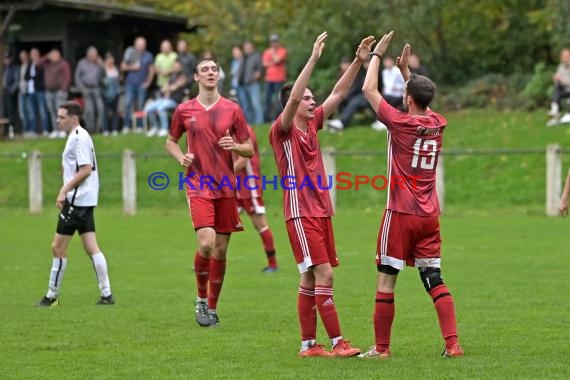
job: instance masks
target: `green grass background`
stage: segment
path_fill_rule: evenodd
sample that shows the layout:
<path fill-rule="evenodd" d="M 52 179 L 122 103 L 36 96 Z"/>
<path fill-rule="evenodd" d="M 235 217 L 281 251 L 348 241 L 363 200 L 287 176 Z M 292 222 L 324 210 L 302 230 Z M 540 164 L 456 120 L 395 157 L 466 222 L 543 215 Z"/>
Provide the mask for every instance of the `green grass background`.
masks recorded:
<path fill-rule="evenodd" d="M 108 259 L 112 286 L 118 304 L 113 307 L 93 306 L 99 295 L 93 270 L 76 237 L 71 243 L 68 269 L 63 284 L 60 307 L 46 310 L 30 307 L 45 293 L 51 261 L 50 244 L 58 214 L 52 202 L 60 185 L 59 156 L 65 142 L 49 140 L 1 142 L 2 152 L 18 154 L 36 149 L 53 156 L 44 158 L 44 213 L 31 217 L 27 211 L 27 160 L 3 157 L 0 167 L 0 287 L 0 360 L 3 379 L 81 378 L 85 379 L 310 378 L 567 378 L 569 354 L 568 309 L 569 247 L 568 220 L 544 217 L 544 154 L 528 155 L 447 157 L 446 161 L 447 209 L 441 220 L 443 239 L 443 275 L 455 298 L 460 336 L 467 355 L 455 361 L 439 358 L 443 346 L 431 300 L 424 291 L 416 271 L 410 268 L 401 273 L 396 294 L 396 315 L 392 339 L 393 359 L 381 362 L 352 359 L 300 359 L 296 299 L 298 273 L 291 254 L 281 214 L 281 192 L 266 191 L 269 220 L 275 235 L 281 271 L 272 275 L 259 273 L 265 262 L 260 240 L 247 220 L 246 231 L 232 236 L 226 280 L 219 305 L 221 328 L 203 329 L 195 324 L 192 303 L 196 294 L 191 262 L 196 245 L 183 194 L 172 187 L 162 192 L 149 190 L 145 177 L 155 170 L 176 174 L 177 164 L 168 158 L 138 157 L 139 214 L 128 218 L 121 213 L 120 158 L 105 157 L 105 153 L 131 148 L 139 152 L 163 152 L 163 140 L 134 136 L 109 138 L 95 137 L 102 183 L 101 200 L 96 215 L 99 242 Z M 345 337 L 363 350 L 373 343 L 372 319 L 376 270 L 373 262 L 376 238 L 386 193 L 369 190 L 338 193 L 338 211 L 333 223 L 341 265 L 335 272 L 335 297 Z M 466 111 L 448 115 L 450 122 L 445 139 L 446 148 L 544 147 L 551 142 L 570 147 L 570 128 L 544 128 L 544 114 Z M 354 128 L 337 135 L 321 134 L 321 145 L 343 150 L 385 151 L 385 135 L 365 128 Z M 338 158 L 337 169 L 360 174 L 385 174 L 385 157 L 343 157 Z M 262 152 L 269 152 L 265 127 L 258 131 Z M 272 158 L 266 158 L 262 166 L 267 176 L 276 173 Z M 329 344 L 319 323 L 319 342 Z M 565 169 L 570 165 L 569 157 L 564 157 Z"/>

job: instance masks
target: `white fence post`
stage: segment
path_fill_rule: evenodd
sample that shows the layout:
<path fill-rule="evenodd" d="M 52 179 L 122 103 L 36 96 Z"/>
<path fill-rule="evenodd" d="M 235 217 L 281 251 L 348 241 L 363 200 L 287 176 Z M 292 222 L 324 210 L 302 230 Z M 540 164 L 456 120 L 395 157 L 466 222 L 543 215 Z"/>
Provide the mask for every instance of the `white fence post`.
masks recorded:
<path fill-rule="evenodd" d="M 29 210 L 31 214 L 38 214 L 42 212 L 43 195 L 42 180 L 42 172 L 41 153 L 38 151 L 32 151 L 28 159 L 28 169 L 29 191 Z"/>
<path fill-rule="evenodd" d="M 546 216 L 558 216 L 561 190 L 561 178 L 562 174 L 561 153 L 560 145 L 556 144 L 549 144 L 546 149 Z"/>
<path fill-rule="evenodd" d="M 327 184 L 331 187 L 329 191 L 333 208 L 336 209 L 336 185 L 335 181 L 336 173 L 336 164 L 334 154 L 335 150 L 331 147 L 326 147 L 321 150 L 321 154 L 325 171 L 325 174 L 327 178 Z M 328 183 L 329 176 L 333 177 L 332 183 Z M 324 182 L 322 182 L 321 186 L 324 186 Z"/>
<path fill-rule="evenodd" d="M 440 209 L 442 213 L 445 207 L 445 180 L 444 159 L 441 153 L 438 158 L 438 161 L 436 169 L 436 190 L 439 202 Z"/>
<path fill-rule="evenodd" d="M 136 200 L 137 196 L 136 185 L 136 167 L 135 152 L 131 150 L 127 149 L 123 152 L 122 161 L 122 187 L 123 209 L 124 215 L 136 215 Z"/>

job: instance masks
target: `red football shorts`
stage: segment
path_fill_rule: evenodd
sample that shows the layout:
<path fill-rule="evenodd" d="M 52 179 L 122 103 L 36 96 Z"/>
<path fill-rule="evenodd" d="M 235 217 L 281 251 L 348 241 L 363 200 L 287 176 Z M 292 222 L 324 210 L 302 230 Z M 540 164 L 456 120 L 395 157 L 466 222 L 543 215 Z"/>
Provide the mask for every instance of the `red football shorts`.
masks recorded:
<path fill-rule="evenodd" d="M 434 267 L 439 268 L 441 264 L 440 252 L 441 248 L 441 244 L 439 220 L 438 216 L 421 216 L 396 212 L 387 209 L 384 213 L 378 237 L 376 253 L 376 264 L 388 265 L 399 270 L 403 270 L 405 266 L 426 267 Z"/>
<path fill-rule="evenodd" d="M 189 209 L 193 224 L 195 230 L 206 227 L 212 227 L 218 233 L 230 233 L 239 231 L 243 231 L 243 227 L 237 211 L 237 205 L 236 198 L 224 198 L 210 199 L 198 197 L 191 197 L 189 200 Z"/>
<path fill-rule="evenodd" d="M 265 214 L 265 209 L 262 197 L 254 197 L 256 198 L 238 199 L 237 202 L 238 206 L 238 210 L 242 209 L 249 215 L 260 215 Z"/>
<path fill-rule="evenodd" d="M 294 218 L 285 222 L 294 256 L 300 273 L 305 273 L 314 266 L 321 264 L 329 263 L 334 267 L 339 266 L 335 245 L 331 217 L 302 217 L 300 218 Z"/>

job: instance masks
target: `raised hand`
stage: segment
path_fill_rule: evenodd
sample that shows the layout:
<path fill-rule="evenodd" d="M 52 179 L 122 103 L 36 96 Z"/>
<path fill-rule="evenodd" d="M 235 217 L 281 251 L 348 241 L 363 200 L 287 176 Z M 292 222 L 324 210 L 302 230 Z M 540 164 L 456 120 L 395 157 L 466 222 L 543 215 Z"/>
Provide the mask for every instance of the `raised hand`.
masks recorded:
<path fill-rule="evenodd" d="M 381 39 L 376 46 L 374 50 L 374 54 L 375 52 L 381 56 L 385 53 L 389 45 L 391 40 L 394 33 L 395 32 L 391 31 L 387 34 L 384 34 Z"/>
<path fill-rule="evenodd" d="M 411 47 L 410 44 L 406 44 L 403 49 L 401 56 L 396 57 L 396 65 L 400 70 L 402 72 L 406 69 L 408 68 L 408 62 L 410 54 Z"/>
<path fill-rule="evenodd" d="M 359 45 L 356 52 L 356 56 L 359 61 L 363 62 L 368 59 L 368 56 L 371 50 L 371 46 L 376 42 L 374 36 L 367 36 L 369 37 L 364 38 Z"/>
<path fill-rule="evenodd" d="M 319 59 L 321 55 L 325 45 L 324 42 L 325 40 L 328 36 L 326 31 L 319 35 L 314 43 L 311 58 L 318 59 Z"/>

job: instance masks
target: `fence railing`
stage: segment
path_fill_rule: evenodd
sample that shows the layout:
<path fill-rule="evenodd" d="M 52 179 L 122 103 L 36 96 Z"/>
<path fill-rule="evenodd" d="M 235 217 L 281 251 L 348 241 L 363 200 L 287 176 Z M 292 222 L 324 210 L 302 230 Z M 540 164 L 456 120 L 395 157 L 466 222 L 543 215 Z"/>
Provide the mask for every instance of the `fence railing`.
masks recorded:
<path fill-rule="evenodd" d="M 445 170 L 444 161 L 446 156 L 483 155 L 539 154 L 546 154 L 546 162 L 545 210 L 547 216 L 557 216 L 562 186 L 562 154 L 570 152 L 570 148 L 563 148 L 557 144 L 550 144 L 545 149 L 538 148 L 460 149 L 448 149 L 441 152 L 436 170 L 436 187 L 442 211 L 445 206 Z M 135 215 L 137 211 L 137 188 L 136 184 L 137 172 L 136 161 L 138 157 L 168 157 L 168 153 L 138 153 L 127 149 L 121 155 L 117 153 L 99 153 L 98 157 L 111 157 L 115 158 L 122 157 L 122 190 L 123 212 L 127 215 Z M 43 202 L 42 172 L 42 157 L 48 157 L 43 155 L 38 151 L 33 151 L 28 157 L 29 209 L 30 213 L 35 214 L 42 212 Z M 386 152 L 346 151 L 336 151 L 332 148 L 328 147 L 321 150 L 326 175 L 336 179 L 336 157 L 345 156 L 386 156 Z M 333 182 L 330 192 L 333 205 L 336 205 L 336 191 L 335 186 Z M 261 156 L 271 156 L 267 152 Z M 3 155 L 7 157 L 11 155 Z"/>

